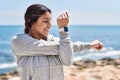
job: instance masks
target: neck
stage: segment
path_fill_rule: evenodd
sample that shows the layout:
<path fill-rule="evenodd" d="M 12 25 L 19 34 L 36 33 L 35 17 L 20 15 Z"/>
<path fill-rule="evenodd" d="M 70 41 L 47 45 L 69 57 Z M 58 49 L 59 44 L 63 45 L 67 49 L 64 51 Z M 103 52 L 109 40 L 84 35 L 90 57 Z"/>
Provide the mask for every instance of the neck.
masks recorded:
<path fill-rule="evenodd" d="M 29 32 L 29 33 L 31 36 L 32 37 L 39 40 L 41 39 L 45 39 L 46 41 L 46 37 L 42 35 L 32 31 Z"/>

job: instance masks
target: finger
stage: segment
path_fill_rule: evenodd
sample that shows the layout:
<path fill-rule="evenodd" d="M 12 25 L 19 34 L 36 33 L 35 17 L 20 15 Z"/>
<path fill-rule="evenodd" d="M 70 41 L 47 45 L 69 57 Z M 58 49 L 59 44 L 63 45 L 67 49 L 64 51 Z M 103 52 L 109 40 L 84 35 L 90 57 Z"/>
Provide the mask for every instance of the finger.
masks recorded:
<path fill-rule="evenodd" d="M 60 14 L 59 19 L 62 19 L 62 15 L 61 16 Z"/>
<path fill-rule="evenodd" d="M 62 14 L 62 18 L 65 19 L 66 18 L 64 14 Z"/>
<path fill-rule="evenodd" d="M 95 47 L 96 50 L 100 50 L 100 47 Z"/>
<path fill-rule="evenodd" d="M 103 45 L 100 41 L 96 41 L 99 43 L 97 45 L 101 47 L 103 47 Z"/>
<path fill-rule="evenodd" d="M 102 49 L 103 45 L 100 41 L 99 45 Z"/>
<path fill-rule="evenodd" d="M 66 19 L 67 17 L 66 13 L 65 12 L 63 15 Z"/>
<path fill-rule="evenodd" d="M 57 19 L 57 21 L 60 21 L 61 19 L 60 15 Z"/>
<path fill-rule="evenodd" d="M 61 19 L 62 18 L 62 14 L 60 15 L 59 15 L 57 19 Z"/>
<path fill-rule="evenodd" d="M 99 50 L 100 50 L 104 47 L 100 45 L 96 48 Z"/>
<path fill-rule="evenodd" d="M 101 50 L 103 48 L 99 46 L 98 49 L 99 50 Z"/>
<path fill-rule="evenodd" d="M 66 15 L 69 19 L 69 16 L 67 12 L 66 11 Z"/>

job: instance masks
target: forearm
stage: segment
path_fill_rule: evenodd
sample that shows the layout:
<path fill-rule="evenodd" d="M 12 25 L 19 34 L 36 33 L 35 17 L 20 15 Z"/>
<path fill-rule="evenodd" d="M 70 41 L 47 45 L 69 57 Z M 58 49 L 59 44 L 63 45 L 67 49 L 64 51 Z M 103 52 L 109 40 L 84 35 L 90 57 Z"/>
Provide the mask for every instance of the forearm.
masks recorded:
<path fill-rule="evenodd" d="M 86 43 L 78 41 L 76 42 L 72 42 L 72 46 L 73 50 L 74 53 L 79 52 L 83 50 L 89 50 L 90 48 L 90 43 Z"/>
<path fill-rule="evenodd" d="M 71 40 L 69 36 L 69 33 L 67 32 L 60 32 L 60 47 L 59 45 L 60 49 L 60 54 L 59 55 L 61 60 L 63 64 L 69 66 L 67 65 L 71 65 L 72 61 L 73 53 L 72 49 Z"/>

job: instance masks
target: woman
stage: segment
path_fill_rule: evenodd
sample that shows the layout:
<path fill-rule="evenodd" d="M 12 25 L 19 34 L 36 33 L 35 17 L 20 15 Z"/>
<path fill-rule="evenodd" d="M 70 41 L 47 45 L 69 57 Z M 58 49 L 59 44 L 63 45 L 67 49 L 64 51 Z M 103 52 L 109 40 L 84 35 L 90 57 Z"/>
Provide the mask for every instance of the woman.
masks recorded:
<path fill-rule="evenodd" d="M 82 50 L 88 50 L 92 48 L 93 49 L 101 50 L 103 46 L 101 42 L 97 40 L 94 41 L 90 43 L 83 43 L 79 41 L 77 42 L 71 42 L 68 31 L 68 27 L 69 17 L 67 12 L 60 15 L 57 19 L 57 24 L 59 29 L 59 33 L 60 37 L 58 38 L 53 36 L 49 34 L 48 33 L 51 27 L 51 10 L 46 7 L 46 6 L 39 4 L 33 4 L 27 8 L 24 18 L 25 18 L 25 27 L 24 34 L 19 34 L 13 37 L 12 44 L 12 49 L 16 58 L 19 72 L 21 77 L 21 80 L 64 80 L 63 69 L 63 65 L 69 66 L 72 62 L 72 59 L 73 53 L 78 52 Z"/>

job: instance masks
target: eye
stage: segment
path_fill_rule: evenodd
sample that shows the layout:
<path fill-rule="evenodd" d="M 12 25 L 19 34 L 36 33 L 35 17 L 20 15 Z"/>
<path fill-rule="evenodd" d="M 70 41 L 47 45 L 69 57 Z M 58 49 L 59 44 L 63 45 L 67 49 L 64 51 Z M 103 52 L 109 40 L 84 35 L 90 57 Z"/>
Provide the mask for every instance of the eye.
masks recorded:
<path fill-rule="evenodd" d="M 42 22 L 49 23 L 49 21 L 48 21 L 44 21 Z"/>

